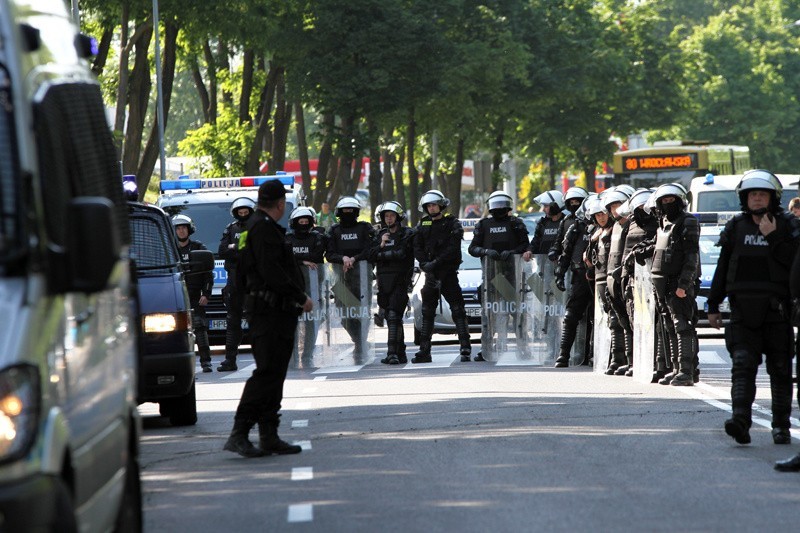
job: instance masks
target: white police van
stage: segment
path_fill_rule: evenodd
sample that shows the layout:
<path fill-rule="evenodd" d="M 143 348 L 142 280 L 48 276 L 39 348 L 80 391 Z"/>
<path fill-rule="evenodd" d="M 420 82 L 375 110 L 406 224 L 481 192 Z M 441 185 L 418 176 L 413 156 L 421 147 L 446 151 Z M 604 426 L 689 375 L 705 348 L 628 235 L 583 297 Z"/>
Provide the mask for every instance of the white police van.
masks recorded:
<path fill-rule="evenodd" d="M 291 174 L 278 173 L 270 176 L 192 179 L 185 177 L 175 180 L 161 181 L 161 193 L 156 203 L 171 216 L 182 214 L 189 216 L 196 226 L 196 232 L 192 235 L 192 239 L 203 243 L 215 255 L 214 282 L 212 296 L 206 308 L 209 342 L 213 345 L 225 345 L 226 315 L 222 294 L 222 290 L 227 282 L 227 273 L 224 267 L 224 261 L 218 257 L 217 250 L 224 230 L 234 220 L 231 214 L 231 205 L 238 198 L 246 197 L 257 202 L 258 186 L 271 179 L 279 179 L 286 189 L 286 210 L 282 219 L 278 221 L 283 227 L 288 227 L 288 216 L 294 208 L 306 202 L 301 187 Z M 247 328 L 246 321 L 243 321 L 243 329 Z"/>
<path fill-rule="evenodd" d="M 741 211 L 739 199 L 736 194 L 735 189 L 741 179 L 741 175 L 717 175 L 709 174 L 704 177 L 694 178 L 690 185 L 690 200 L 689 211 L 697 213 L 707 212 L 711 213 L 730 212 L 737 212 Z M 800 175 L 777 174 L 777 176 L 781 183 L 783 188 L 781 203 L 784 209 L 788 209 L 788 204 L 792 197 L 798 196 L 798 182 L 800 182 Z"/>
<path fill-rule="evenodd" d="M 78 33 L 62 0 L 0 0 L 0 175 L 0 474 L 0 531 L 140 531 L 142 527 L 138 448 L 141 425 L 136 403 L 136 359 L 135 294 L 128 260 L 130 231 L 115 147 L 106 119 L 101 90 L 89 67 L 92 40 Z"/>

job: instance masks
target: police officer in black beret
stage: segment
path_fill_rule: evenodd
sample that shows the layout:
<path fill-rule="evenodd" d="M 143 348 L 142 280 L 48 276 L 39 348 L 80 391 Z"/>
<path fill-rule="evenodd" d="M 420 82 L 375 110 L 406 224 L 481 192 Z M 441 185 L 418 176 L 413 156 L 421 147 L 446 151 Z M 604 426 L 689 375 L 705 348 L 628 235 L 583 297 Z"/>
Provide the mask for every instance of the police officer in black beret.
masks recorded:
<path fill-rule="evenodd" d="M 245 308 L 249 312 L 251 342 L 256 368 L 246 383 L 235 416 L 233 430 L 223 449 L 248 457 L 276 454 L 292 454 L 301 452 L 300 446 L 288 444 L 278 437 L 279 416 L 285 378 L 292 353 L 298 318 L 301 313 L 311 311 L 314 305 L 305 292 L 303 276 L 285 236 L 285 229 L 277 223 L 286 210 L 285 189 L 278 179 L 272 179 L 259 186 L 257 210 L 249 219 L 240 247 L 240 259 L 238 274 L 246 289 Z M 257 423 L 259 427 L 259 446 L 255 448 L 249 439 L 249 431 Z"/>

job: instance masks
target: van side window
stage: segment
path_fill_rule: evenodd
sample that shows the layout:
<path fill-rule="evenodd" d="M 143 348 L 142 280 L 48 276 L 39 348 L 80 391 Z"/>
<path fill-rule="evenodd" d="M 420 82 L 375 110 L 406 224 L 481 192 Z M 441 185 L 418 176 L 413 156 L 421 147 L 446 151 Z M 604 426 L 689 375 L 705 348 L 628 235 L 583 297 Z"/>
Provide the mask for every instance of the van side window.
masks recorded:
<path fill-rule="evenodd" d="M 115 147 L 109 134 L 99 85 L 87 82 L 55 85 L 49 88 L 43 99 L 34 106 L 34 127 L 39 149 L 38 157 L 42 181 L 41 185 L 45 210 L 48 214 L 45 220 L 49 237 L 55 244 L 64 245 L 66 236 L 66 207 L 71 199 L 81 196 L 99 196 L 107 198 L 116 206 L 116 224 L 121 243 L 126 244 L 130 242 L 130 232 L 127 215 L 127 205 L 123 197 L 121 175 Z M 120 179 L 108 179 L 111 175 Z"/>
<path fill-rule="evenodd" d="M 172 227 L 164 227 L 155 217 L 134 213 L 131 217 L 132 239 L 132 255 L 139 271 L 146 271 L 142 274 L 147 276 L 147 273 L 162 274 L 177 266 L 179 259 L 178 252 L 171 237 Z"/>

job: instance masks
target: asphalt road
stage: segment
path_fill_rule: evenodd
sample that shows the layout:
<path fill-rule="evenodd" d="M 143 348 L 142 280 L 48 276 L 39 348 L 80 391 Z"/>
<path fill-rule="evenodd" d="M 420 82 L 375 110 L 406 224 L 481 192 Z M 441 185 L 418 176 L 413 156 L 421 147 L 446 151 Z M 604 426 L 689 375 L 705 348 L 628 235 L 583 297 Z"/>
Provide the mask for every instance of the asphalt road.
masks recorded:
<path fill-rule="evenodd" d="M 764 368 L 759 375 L 758 405 L 751 446 L 738 446 L 721 429 L 729 410 L 729 363 L 721 338 L 701 339 L 701 383 L 692 388 L 643 384 L 624 377 L 598 375 L 586 367 L 563 369 L 458 362 L 457 347 L 443 344 L 434 348 L 435 365 L 384 366 L 376 361 L 362 366 L 292 369 L 286 383 L 281 436 L 304 446 L 301 455 L 245 459 L 222 450 L 253 357 L 241 355 L 238 373 L 197 374 L 198 425 L 175 429 L 157 415 L 157 405 L 143 404 L 142 468 L 146 532 L 352 531 L 721 531 L 794 530 L 800 516 L 800 475 L 776 473 L 772 462 L 800 452 L 796 432 L 791 446 L 776 446 L 771 441 L 768 380 Z"/>

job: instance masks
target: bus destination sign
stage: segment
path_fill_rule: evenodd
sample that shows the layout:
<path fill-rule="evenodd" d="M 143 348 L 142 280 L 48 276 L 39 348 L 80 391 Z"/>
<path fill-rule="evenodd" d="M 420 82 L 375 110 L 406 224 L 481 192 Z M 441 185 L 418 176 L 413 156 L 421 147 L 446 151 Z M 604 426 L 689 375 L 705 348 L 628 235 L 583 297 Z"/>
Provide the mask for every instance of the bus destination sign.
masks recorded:
<path fill-rule="evenodd" d="M 622 157 L 624 172 L 632 172 L 654 170 L 676 170 L 697 168 L 697 154 L 681 154 L 647 155 Z"/>

